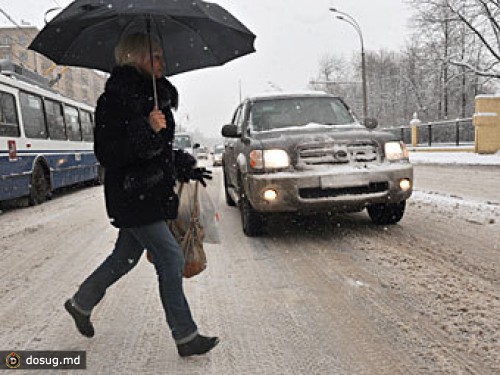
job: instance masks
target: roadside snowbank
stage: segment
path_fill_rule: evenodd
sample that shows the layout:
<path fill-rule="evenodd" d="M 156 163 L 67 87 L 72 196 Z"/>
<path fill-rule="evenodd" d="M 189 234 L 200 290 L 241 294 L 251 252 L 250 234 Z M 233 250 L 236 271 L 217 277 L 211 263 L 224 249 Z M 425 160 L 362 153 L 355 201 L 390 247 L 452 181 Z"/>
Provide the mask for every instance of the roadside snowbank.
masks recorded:
<path fill-rule="evenodd" d="M 483 202 L 465 199 L 460 197 L 455 197 L 451 195 L 438 192 L 430 192 L 415 190 L 410 199 L 410 204 L 422 204 L 434 207 L 435 210 L 442 214 L 461 218 L 470 223 L 479 225 L 490 224 L 500 224 L 500 206 L 495 202 Z"/>
<path fill-rule="evenodd" d="M 500 209 L 499 200 L 491 201 L 481 201 L 458 196 L 448 192 L 440 191 L 427 191 L 415 189 L 410 200 L 410 204 L 419 204 L 430 205 L 437 211 L 443 214 L 460 217 L 468 222 L 481 225 L 486 224 L 490 224 L 500 225 Z M 493 155 L 481 155 L 470 152 L 430 152 L 419 151 L 417 152 L 410 152 L 410 163 L 417 165 L 422 164 L 449 165 L 490 166 L 492 173 L 500 173 L 500 168 L 496 169 L 500 164 L 500 152 Z"/>
<path fill-rule="evenodd" d="M 492 155 L 482 155 L 470 152 L 428 152 L 421 151 L 417 152 L 410 152 L 410 162 L 414 164 L 445 164 L 468 165 L 500 165 L 500 151 Z"/>

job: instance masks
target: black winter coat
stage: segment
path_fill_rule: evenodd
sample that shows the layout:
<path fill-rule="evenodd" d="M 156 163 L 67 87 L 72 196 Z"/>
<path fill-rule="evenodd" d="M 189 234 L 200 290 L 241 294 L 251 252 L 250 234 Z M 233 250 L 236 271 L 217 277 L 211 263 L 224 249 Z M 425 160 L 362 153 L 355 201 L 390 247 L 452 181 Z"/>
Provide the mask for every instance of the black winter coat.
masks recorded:
<path fill-rule="evenodd" d="M 94 134 L 94 151 L 98 160 L 105 170 L 105 195 L 107 211 L 113 225 L 120 228 L 136 227 L 167 219 L 173 219 L 177 216 L 178 198 L 174 192 L 176 174 L 182 178 L 195 164 L 195 159 L 190 155 L 182 151 L 173 151 L 172 146 L 175 129 L 175 123 L 171 108 L 177 106 L 178 94 L 174 86 L 165 78 L 157 80 L 157 89 L 160 108 L 166 117 L 167 127 L 156 134 L 149 125 L 148 117 L 154 106 L 152 79 L 130 66 L 115 67 L 106 83 L 105 90 L 98 100 L 96 111 L 96 124 Z"/>

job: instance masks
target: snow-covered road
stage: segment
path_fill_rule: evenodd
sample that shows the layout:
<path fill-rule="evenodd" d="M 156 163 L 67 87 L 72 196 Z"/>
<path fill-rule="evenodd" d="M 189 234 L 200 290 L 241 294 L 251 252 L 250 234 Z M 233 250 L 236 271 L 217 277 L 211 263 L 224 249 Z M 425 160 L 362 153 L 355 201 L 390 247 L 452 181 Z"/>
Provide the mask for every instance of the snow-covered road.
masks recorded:
<path fill-rule="evenodd" d="M 271 220 L 269 233 L 261 238 L 248 238 L 242 234 L 238 209 L 220 204 L 222 245 L 206 245 L 209 267 L 201 276 L 185 281 L 186 293 L 202 332 L 221 336 L 221 344 L 207 356 L 186 360 L 178 357 L 164 320 L 153 269 L 145 259 L 128 275 L 114 285 L 92 314 L 97 334 L 90 340 L 78 334 L 61 304 L 107 255 L 115 241 L 116 231 L 108 224 L 105 214 L 101 187 L 79 189 L 61 194 L 41 206 L 5 211 L 0 217 L 0 299 L 0 346 L 6 350 L 87 350 L 87 370 L 70 372 L 77 374 L 326 374 L 500 374 L 500 256 L 500 215 L 495 187 L 500 185 L 500 172 L 496 167 L 468 168 L 415 165 L 416 192 L 409 202 L 405 217 L 397 226 L 373 226 L 365 212 L 347 215 L 304 217 L 279 216 Z M 209 190 L 217 202 L 223 200 L 219 167 Z M 46 372 L 17 370 L 30 375 Z"/>

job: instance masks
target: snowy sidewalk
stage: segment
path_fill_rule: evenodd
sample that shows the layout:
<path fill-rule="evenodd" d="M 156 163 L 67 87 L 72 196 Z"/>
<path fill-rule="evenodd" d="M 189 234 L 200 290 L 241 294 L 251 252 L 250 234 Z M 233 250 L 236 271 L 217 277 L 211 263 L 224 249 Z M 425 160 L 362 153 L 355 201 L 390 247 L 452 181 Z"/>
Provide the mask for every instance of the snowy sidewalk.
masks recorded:
<path fill-rule="evenodd" d="M 410 151 L 410 162 L 414 164 L 445 164 L 468 165 L 473 165 L 496 166 L 500 165 L 500 151 L 492 155 L 482 155 L 471 152 L 454 152 Z"/>

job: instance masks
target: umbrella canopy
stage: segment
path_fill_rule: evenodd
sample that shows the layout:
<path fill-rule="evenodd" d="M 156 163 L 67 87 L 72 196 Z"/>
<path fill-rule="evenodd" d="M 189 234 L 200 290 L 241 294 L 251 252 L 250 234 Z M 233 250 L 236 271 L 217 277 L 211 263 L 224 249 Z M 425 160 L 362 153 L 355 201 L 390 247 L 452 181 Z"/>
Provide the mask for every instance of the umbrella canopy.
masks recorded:
<path fill-rule="evenodd" d="M 219 5 L 199 0 L 76 0 L 60 13 L 43 28 L 30 45 L 29 48 L 46 56 L 57 64 L 90 68 L 110 72 L 115 64 L 114 49 L 122 35 L 135 32 L 146 32 L 148 19 L 151 25 L 151 32 L 157 36 L 165 55 L 166 67 L 166 75 L 170 76 L 179 73 L 211 66 L 217 66 L 255 51 L 254 46 L 255 35 L 233 16 Z"/>

